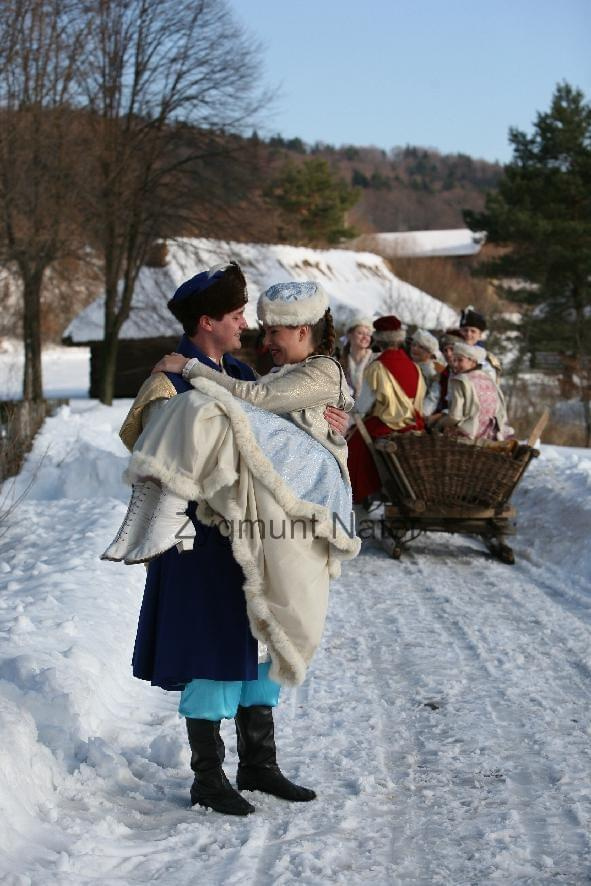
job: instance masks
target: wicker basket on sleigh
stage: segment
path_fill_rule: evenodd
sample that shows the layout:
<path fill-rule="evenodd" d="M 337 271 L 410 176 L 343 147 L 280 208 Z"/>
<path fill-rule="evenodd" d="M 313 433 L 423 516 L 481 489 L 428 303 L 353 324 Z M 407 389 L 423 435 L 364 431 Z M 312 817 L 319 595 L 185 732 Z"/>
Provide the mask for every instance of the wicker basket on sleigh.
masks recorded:
<path fill-rule="evenodd" d="M 361 421 L 357 419 L 357 425 L 372 453 L 382 483 L 382 498 L 385 502 L 384 525 L 386 532 L 385 545 L 395 559 L 400 557 L 403 543 L 424 531 L 472 533 L 480 536 L 492 553 L 506 563 L 514 563 L 514 553 L 504 539 L 514 532 L 515 509 L 510 505 L 510 498 L 531 460 L 540 453 L 530 444 L 539 438 L 547 419 L 545 414 L 534 428 L 526 445 L 514 440 L 496 443 L 490 442 L 477 443 L 455 436 L 421 433 L 393 434 L 387 437 L 372 440 Z"/>

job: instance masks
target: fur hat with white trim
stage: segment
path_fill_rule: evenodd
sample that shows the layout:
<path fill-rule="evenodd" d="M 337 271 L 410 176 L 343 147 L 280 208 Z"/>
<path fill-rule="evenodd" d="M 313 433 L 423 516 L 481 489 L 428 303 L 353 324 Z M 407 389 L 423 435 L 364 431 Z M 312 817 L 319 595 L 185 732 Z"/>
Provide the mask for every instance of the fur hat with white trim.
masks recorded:
<path fill-rule="evenodd" d="M 462 334 L 459 329 L 448 329 L 439 337 L 439 348 L 442 350 L 447 347 L 453 347 L 454 344 L 460 341 L 464 341 Z"/>
<path fill-rule="evenodd" d="M 475 346 L 468 345 L 467 343 L 458 341 L 453 346 L 453 351 L 454 355 L 463 356 L 475 362 L 479 365 L 483 363 L 486 357 L 486 352 L 482 347 L 474 345 Z"/>
<path fill-rule="evenodd" d="M 226 314 L 244 307 L 248 301 L 248 297 L 245 278 L 238 264 L 232 261 L 228 264 L 217 266 L 194 276 L 179 286 L 167 304 L 168 308 L 182 325 L 187 336 L 194 336 L 200 316 L 206 315 L 219 320 Z"/>
<path fill-rule="evenodd" d="M 355 314 L 351 319 L 347 327 L 347 332 L 351 332 L 358 327 L 364 327 L 368 328 L 371 332 L 373 329 L 373 321 L 370 317 L 359 314 Z"/>
<path fill-rule="evenodd" d="M 260 321 L 268 326 L 289 326 L 312 325 L 318 322 L 324 315 L 329 306 L 329 299 L 327 294 L 320 285 L 312 281 L 295 281 L 275 284 L 268 288 L 259 298 L 257 306 L 257 315 Z"/>
<path fill-rule="evenodd" d="M 439 347 L 437 339 L 432 334 L 425 330 L 421 329 L 417 329 L 412 337 L 412 342 L 416 345 L 426 350 L 433 357 L 437 356 L 439 352 Z"/>

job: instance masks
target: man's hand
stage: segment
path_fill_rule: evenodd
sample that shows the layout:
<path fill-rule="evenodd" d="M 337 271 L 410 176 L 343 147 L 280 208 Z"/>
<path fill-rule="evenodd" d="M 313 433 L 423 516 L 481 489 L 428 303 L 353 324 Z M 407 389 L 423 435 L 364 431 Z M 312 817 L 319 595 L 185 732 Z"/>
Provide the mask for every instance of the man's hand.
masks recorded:
<path fill-rule="evenodd" d="M 327 406 L 324 412 L 324 416 L 331 429 L 337 433 L 344 436 L 348 426 L 348 417 L 347 413 L 337 407 Z"/>
<path fill-rule="evenodd" d="M 163 372 L 168 372 L 180 374 L 182 371 L 189 358 L 175 352 L 165 356 L 160 360 L 156 364 L 151 371 L 152 373 Z"/>
<path fill-rule="evenodd" d="M 431 432 L 437 434 L 444 434 L 448 435 L 453 434 L 457 426 L 458 422 L 456 419 L 452 419 L 449 415 L 444 413 L 445 414 L 440 414 L 439 418 L 434 422 L 428 425 Z"/>

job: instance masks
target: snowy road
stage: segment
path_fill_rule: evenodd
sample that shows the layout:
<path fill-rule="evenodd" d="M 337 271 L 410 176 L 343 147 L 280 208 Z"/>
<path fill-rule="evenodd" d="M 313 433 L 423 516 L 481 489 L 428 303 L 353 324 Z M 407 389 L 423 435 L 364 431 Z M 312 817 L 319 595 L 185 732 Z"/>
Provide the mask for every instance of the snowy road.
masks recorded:
<path fill-rule="evenodd" d="M 417 540 L 398 563 L 370 543 L 334 585 L 326 635 L 306 683 L 297 690 L 285 691 L 276 716 L 280 761 L 287 774 L 317 789 L 319 800 L 299 806 L 255 794 L 256 815 L 240 821 L 188 807 L 188 754 L 175 696 L 132 679 L 129 662 L 143 578 L 142 570 L 96 560 L 124 514 L 125 491 L 118 481 L 125 455 L 114 435 L 127 404 L 108 409 L 85 402 L 47 422 L 15 491 L 23 489 L 44 453 L 35 484 L 0 541 L 0 851 L 0 874 L 8 885 L 154 882 L 166 884 L 419 884 L 580 884 L 591 882 L 591 682 L 590 495 L 591 457 L 588 452 L 547 447 L 526 476 L 518 497 L 517 565 L 509 567 L 489 559 L 476 542 L 465 537 L 428 536 Z M 233 778 L 236 761 L 231 723 L 226 723 L 227 773 Z"/>

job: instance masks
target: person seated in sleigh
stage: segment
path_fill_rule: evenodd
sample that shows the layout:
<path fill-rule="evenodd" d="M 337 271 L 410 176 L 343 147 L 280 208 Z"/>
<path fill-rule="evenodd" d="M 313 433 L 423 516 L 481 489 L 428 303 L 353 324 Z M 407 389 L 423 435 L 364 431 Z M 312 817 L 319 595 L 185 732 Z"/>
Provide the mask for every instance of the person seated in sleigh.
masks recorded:
<path fill-rule="evenodd" d="M 472 440 L 505 441 L 513 436 L 513 429 L 509 426 L 504 398 L 498 383 L 482 368 L 486 353 L 480 346 L 469 345 L 464 341 L 458 341 L 453 345 L 452 366 L 448 390 L 449 412 L 440 416 L 431 426 L 434 431 L 468 438 Z"/>
<path fill-rule="evenodd" d="M 421 431 L 425 428 L 422 411 L 425 392 L 425 384 L 421 371 L 403 349 L 406 333 L 400 320 L 394 315 L 379 317 L 373 324 L 374 330 L 373 340 L 384 349 L 365 371 L 363 386 L 355 407 L 357 413 L 362 416 L 365 427 L 372 438 L 379 438 L 395 433 L 406 433 L 410 431 Z M 361 503 L 379 493 L 381 484 L 372 456 L 359 430 L 355 429 L 349 438 L 348 465 L 354 503 Z"/>
<path fill-rule="evenodd" d="M 420 369 L 424 379 L 426 388 L 422 411 L 424 419 L 434 413 L 438 404 L 441 394 L 441 384 L 440 377 L 445 368 L 444 358 L 440 352 L 437 338 L 425 329 L 417 329 L 412 336 L 410 346 L 410 356 Z"/>

